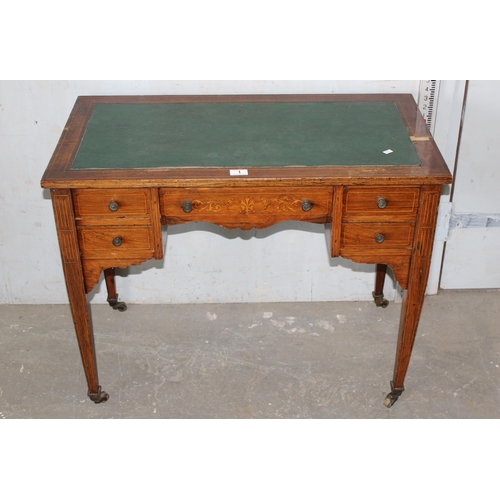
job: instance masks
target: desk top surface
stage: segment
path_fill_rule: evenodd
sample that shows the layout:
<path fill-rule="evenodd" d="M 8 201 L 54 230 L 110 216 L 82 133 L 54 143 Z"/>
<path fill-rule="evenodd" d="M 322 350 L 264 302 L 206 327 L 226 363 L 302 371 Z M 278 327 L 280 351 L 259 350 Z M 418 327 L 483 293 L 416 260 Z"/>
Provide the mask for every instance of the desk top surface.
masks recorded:
<path fill-rule="evenodd" d="M 344 182 L 348 179 L 374 179 L 380 176 L 392 183 L 404 177 L 408 182 L 446 183 L 451 180 L 449 170 L 430 135 L 411 95 L 404 94 L 348 95 L 179 96 L 87 96 L 78 98 L 42 180 L 42 187 L 103 187 L 111 185 L 188 185 L 229 181 L 231 169 L 248 169 L 246 183 L 253 180 L 282 182 L 288 179 L 299 179 L 312 183 Z"/>
<path fill-rule="evenodd" d="M 80 146 L 71 169 L 110 169 L 192 167 L 275 167 L 332 165 L 339 166 L 372 165 L 419 165 L 420 161 L 401 116 L 394 102 L 275 102 L 267 103 L 134 103 L 95 104 Z"/>

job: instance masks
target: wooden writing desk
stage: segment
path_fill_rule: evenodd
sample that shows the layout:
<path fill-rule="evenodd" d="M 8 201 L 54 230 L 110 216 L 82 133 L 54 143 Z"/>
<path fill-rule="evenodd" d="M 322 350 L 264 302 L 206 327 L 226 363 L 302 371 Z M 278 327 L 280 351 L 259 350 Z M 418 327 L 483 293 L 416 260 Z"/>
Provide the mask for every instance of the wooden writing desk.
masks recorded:
<path fill-rule="evenodd" d="M 386 266 L 390 266 L 404 292 L 392 387 L 383 404 L 390 407 L 401 395 L 424 298 L 432 250 L 441 186 L 451 182 L 451 174 L 429 133 L 411 95 L 369 95 L 160 96 L 82 97 L 78 98 L 42 180 L 41 187 L 50 188 L 66 284 L 91 401 L 98 403 L 109 399 L 99 385 L 88 295 L 104 271 L 110 305 L 124 311 L 127 306 L 117 298 L 113 270 L 163 257 L 161 226 L 201 220 L 228 228 L 261 228 L 292 219 L 331 226 L 331 256 L 376 265 L 375 304 L 386 307 L 382 292 Z"/>

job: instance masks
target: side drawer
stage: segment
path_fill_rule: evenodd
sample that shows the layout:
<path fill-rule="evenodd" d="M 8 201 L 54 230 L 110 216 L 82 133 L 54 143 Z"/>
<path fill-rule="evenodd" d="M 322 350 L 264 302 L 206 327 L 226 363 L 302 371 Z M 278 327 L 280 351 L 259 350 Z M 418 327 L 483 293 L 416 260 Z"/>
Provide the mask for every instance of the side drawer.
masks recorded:
<path fill-rule="evenodd" d="M 128 189 L 73 189 L 73 201 L 76 219 L 110 219 L 115 220 L 127 217 L 150 217 L 151 213 L 151 194 L 149 189 L 132 188 Z"/>
<path fill-rule="evenodd" d="M 154 252 L 154 243 L 152 226 L 78 226 L 78 233 L 80 249 L 83 259 L 97 259 L 140 258 L 146 260 L 153 258 Z"/>
<path fill-rule="evenodd" d="M 331 221 L 332 188 L 318 188 L 314 187 L 294 188 L 248 188 L 198 189 L 168 188 L 160 189 L 160 208 L 163 224 L 170 225 L 195 221 L 202 221 L 214 223 L 227 227 L 240 227 L 246 229 L 253 227 L 260 228 L 269 226 L 287 220 L 301 220 L 309 222 L 324 223 Z"/>
<path fill-rule="evenodd" d="M 420 187 L 358 187 L 346 188 L 344 194 L 344 203 L 343 220 L 346 222 L 354 222 L 375 221 L 386 222 L 409 221 L 415 220 L 418 209 L 420 191 Z"/>
<path fill-rule="evenodd" d="M 342 224 L 341 249 L 372 251 L 399 250 L 406 251 L 412 249 L 415 225 L 410 223 L 391 223 L 387 224 L 379 223 L 356 223 L 352 224 Z"/>

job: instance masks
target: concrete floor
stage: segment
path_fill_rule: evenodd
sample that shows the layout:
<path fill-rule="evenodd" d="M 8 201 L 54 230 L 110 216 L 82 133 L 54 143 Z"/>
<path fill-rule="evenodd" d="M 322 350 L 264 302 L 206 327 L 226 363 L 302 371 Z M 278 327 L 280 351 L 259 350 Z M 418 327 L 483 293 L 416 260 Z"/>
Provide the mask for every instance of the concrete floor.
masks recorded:
<path fill-rule="evenodd" d="M 108 305 L 92 305 L 100 381 L 103 389 L 111 395 L 108 402 L 96 405 L 86 397 L 87 390 L 68 306 L 0 305 L 0 419 L 88 419 L 92 418 L 263 419 L 497 419 L 500 415 L 500 290 L 490 291 L 443 291 L 426 299 L 403 395 L 390 410 L 382 404 L 390 388 L 401 304 L 391 303 L 387 309 L 378 308 L 370 302 L 167 305 L 129 305 L 126 312 L 113 311 Z"/>

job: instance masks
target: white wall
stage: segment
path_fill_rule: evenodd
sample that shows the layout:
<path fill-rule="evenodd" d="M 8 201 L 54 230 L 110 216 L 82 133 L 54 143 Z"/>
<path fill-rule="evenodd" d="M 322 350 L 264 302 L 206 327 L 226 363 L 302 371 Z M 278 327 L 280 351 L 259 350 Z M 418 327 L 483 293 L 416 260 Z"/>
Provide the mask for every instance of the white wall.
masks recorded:
<path fill-rule="evenodd" d="M 40 180 L 77 96 L 95 94 L 220 94 L 243 93 L 411 93 L 418 99 L 419 80 L 388 81 L 0 81 L 0 206 L 2 213 L 0 225 L 0 303 L 67 303 L 49 193 L 40 188 Z M 120 296 L 128 302 L 159 303 L 214 302 L 370 300 L 373 286 L 373 266 L 358 265 L 342 259 L 329 260 L 323 226 L 295 223 L 286 223 L 257 232 L 230 231 L 206 224 L 181 225 L 169 228 L 166 257 L 162 262 L 151 261 L 121 273 L 117 280 Z M 92 302 L 97 303 L 105 302 L 105 288 L 102 282 L 94 292 Z M 392 285 L 389 279 L 386 293 L 391 299 Z"/>
<path fill-rule="evenodd" d="M 471 80 L 469 84 L 462 132 L 452 204 L 453 208 L 450 229 L 446 246 L 441 285 L 449 289 L 491 288 L 500 288 L 500 160 L 500 81 L 496 80 L 481 81 Z"/>

